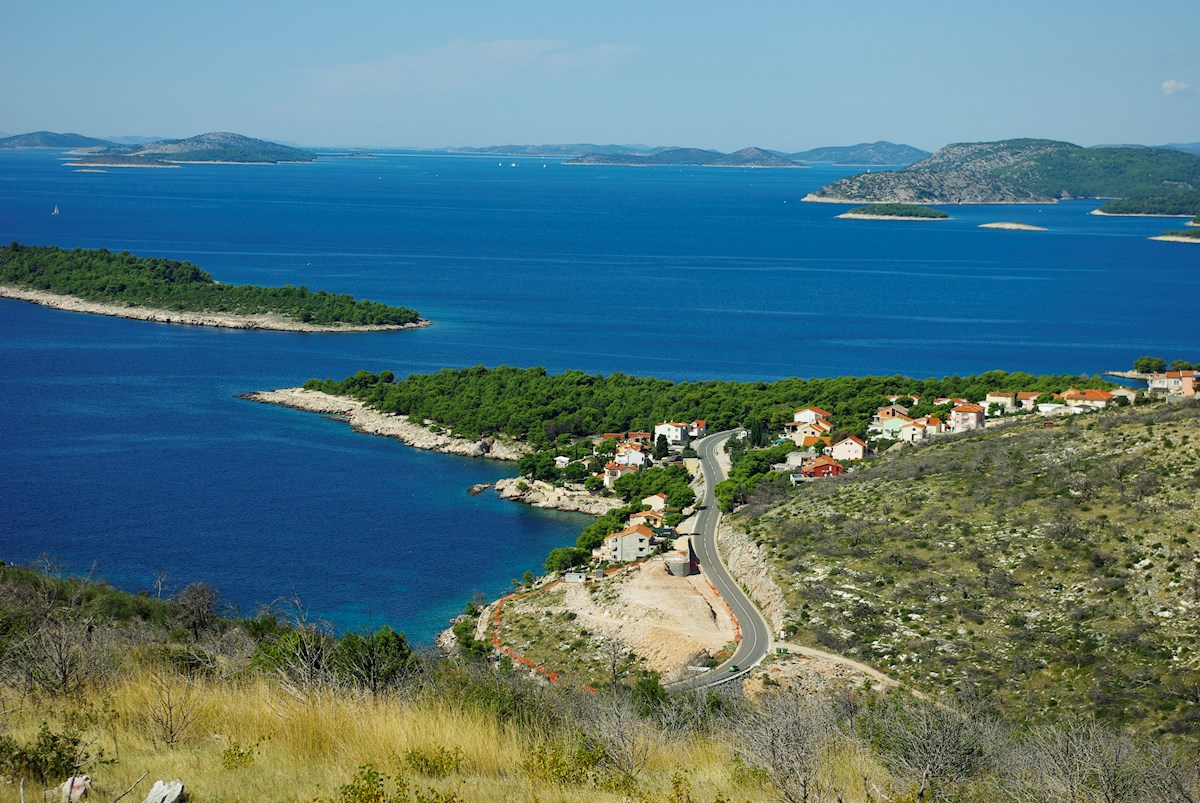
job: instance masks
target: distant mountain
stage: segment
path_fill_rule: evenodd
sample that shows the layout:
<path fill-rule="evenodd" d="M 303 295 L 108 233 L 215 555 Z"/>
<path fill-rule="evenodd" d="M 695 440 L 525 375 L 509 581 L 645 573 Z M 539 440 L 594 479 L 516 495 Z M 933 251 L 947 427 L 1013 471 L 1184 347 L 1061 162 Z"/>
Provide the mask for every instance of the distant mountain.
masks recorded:
<path fill-rule="evenodd" d="M 58 133 L 46 131 L 40 131 L 0 138 L 0 149 L 30 149 L 37 148 L 60 149 L 70 149 L 90 147 L 102 147 L 114 145 L 110 141 L 93 138 L 74 133 Z"/>
<path fill-rule="evenodd" d="M 850 146 L 826 147 L 790 154 L 789 158 L 800 161 L 830 163 L 844 165 L 876 166 L 881 165 L 908 165 L 929 157 L 932 153 L 902 144 L 897 144 L 885 141 L 878 141 Z"/>
<path fill-rule="evenodd" d="M 1176 150 L 1196 155 L 1200 155 L 1200 142 L 1196 142 L 1192 143 L 1171 143 L 1161 146 L 1162 148 Z"/>
<path fill-rule="evenodd" d="M 104 138 L 113 143 L 137 145 L 164 141 L 168 137 L 158 136 L 125 135 L 127 136 L 114 136 Z"/>
<path fill-rule="evenodd" d="M 651 148 L 640 145 L 602 145 L 579 143 L 581 144 L 515 145 L 508 145 L 477 147 L 453 147 L 444 149 L 444 152 L 472 154 L 568 157 L 589 154 L 624 154 L 660 152 L 663 148 Z"/>
<path fill-rule="evenodd" d="M 717 151 L 689 148 L 669 148 L 656 153 L 644 154 L 609 154 L 593 153 L 568 161 L 563 164 L 644 166 L 714 166 L 737 167 L 783 167 L 798 168 L 806 166 L 755 147 L 750 147 L 730 154 L 724 154 Z"/>
<path fill-rule="evenodd" d="M 308 151 L 233 133 L 215 132 L 178 140 L 165 140 L 148 143 L 123 145 L 106 143 L 107 147 L 91 150 L 86 154 L 87 162 L 95 164 L 137 164 L 146 165 L 197 162 L 257 163 L 310 162 L 316 158 Z"/>
<path fill-rule="evenodd" d="M 1120 198 L 1179 192 L 1193 192 L 1200 188 L 1200 157 L 1170 149 L 1110 147 L 1086 148 L 1066 142 L 1036 139 L 1018 139 L 986 143 L 960 143 L 946 146 L 929 157 L 899 171 L 860 174 L 834 182 L 807 196 L 804 200 L 853 203 L 890 202 L 946 204 L 969 203 L 1040 203 L 1077 198 Z"/>

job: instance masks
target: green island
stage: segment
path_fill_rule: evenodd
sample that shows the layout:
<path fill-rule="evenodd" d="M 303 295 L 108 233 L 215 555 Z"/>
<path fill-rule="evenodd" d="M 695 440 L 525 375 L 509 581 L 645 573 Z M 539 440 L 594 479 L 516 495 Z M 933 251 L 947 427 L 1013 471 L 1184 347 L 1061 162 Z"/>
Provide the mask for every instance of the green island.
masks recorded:
<path fill-rule="evenodd" d="M 1190 241 L 1200 242 L 1200 229 L 1194 228 L 1189 229 L 1170 230 L 1150 239 L 1172 241 Z"/>
<path fill-rule="evenodd" d="M 880 203 L 856 207 L 838 217 L 859 218 L 890 218 L 913 219 L 947 219 L 951 216 L 945 211 L 917 205 L 901 203 Z"/>
<path fill-rule="evenodd" d="M 808 195 L 804 200 L 843 203 L 950 203 L 981 204 L 1004 203 L 1050 203 L 1066 199 L 1156 197 L 1184 192 L 1195 193 L 1200 186 L 1200 156 L 1167 148 L 1083 147 L 1066 142 L 1037 139 L 1017 139 L 994 142 L 951 144 L 940 149 L 931 156 L 901 170 L 865 173 L 836 181 Z"/>
<path fill-rule="evenodd" d="M 215 163 L 268 164 L 313 162 L 316 157 L 309 151 L 229 132 L 211 132 L 180 140 L 163 140 L 134 145 L 104 143 L 98 146 L 86 146 L 74 152 L 77 161 L 66 163 L 73 166 L 173 167 L 183 163 Z"/>
<path fill-rule="evenodd" d="M 1099 207 L 1096 211 L 1102 214 L 1125 215 L 1193 216 L 1200 213 L 1200 192 L 1177 192 L 1165 194 L 1132 196 L 1107 202 Z"/>
<path fill-rule="evenodd" d="M 63 250 L 53 246 L 28 246 L 14 242 L 0 250 L 0 293 L 56 307 L 127 317 L 248 328 L 347 330 L 355 328 L 401 328 L 419 326 L 424 323 L 416 311 L 322 291 L 313 292 L 304 286 L 267 287 L 223 284 L 192 263 L 94 249 Z M 70 306 L 72 300 L 90 302 L 90 306 Z M 170 319 L 157 315 L 160 311 L 178 316 Z"/>

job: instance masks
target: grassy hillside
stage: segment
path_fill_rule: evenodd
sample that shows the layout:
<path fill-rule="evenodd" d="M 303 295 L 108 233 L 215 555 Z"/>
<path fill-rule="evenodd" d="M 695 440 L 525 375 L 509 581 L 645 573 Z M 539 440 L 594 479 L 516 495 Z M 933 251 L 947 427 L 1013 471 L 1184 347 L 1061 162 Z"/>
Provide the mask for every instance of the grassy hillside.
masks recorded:
<path fill-rule="evenodd" d="M 859 659 L 933 694 L 967 691 L 993 697 L 1010 717 L 1038 718 L 1070 712 L 1193 738 L 1200 736 L 1200 540 L 1196 530 L 1200 479 L 1200 407 L 1191 404 L 1080 415 L 1044 428 L 1040 419 L 968 437 L 950 437 L 884 457 L 839 480 L 813 482 L 782 502 L 778 485 L 760 487 L 758 498 L 735 520 L 771 551 L 792 605 L 789 626 L 800 638 Z"/>

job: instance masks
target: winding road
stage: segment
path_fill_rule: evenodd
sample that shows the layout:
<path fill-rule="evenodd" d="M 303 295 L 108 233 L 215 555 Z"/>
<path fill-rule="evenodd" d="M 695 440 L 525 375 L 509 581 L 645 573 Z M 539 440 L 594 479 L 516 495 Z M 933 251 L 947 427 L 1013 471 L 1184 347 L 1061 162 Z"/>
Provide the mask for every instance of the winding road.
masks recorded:
<path fill-rule="evenodd" d="M 721 513 L 713 490 L 726 476 L 718 457 L 720 449 L 737 430 L 729 430 L 708 436 L 693 443 L 705 476 L 705 489 L 692 540 L 702 571 L 727 603 L 741 630 L 741 640 L 732 656 L 714 669 L 666 685 L 672 689 L 691 689 L 715 686 L 743 678 L 769 653 L 772 643 L 770 628 L 760 612 L 732 577 L 721 560 L 717 546 L 717 531 Z"/>

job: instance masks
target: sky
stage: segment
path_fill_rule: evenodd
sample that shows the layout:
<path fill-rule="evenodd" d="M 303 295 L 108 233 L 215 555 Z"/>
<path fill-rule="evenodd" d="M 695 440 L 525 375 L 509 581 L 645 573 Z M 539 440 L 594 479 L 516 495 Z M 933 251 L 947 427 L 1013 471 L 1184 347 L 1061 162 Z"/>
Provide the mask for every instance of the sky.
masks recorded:
<path fill-rule="evenodd" d="M 1086 144 L 1200 142 L 1200 4 L 1192 0 L 1048 0 L 990 3 L 943 0 L 812 2 L 805 0 L 728 3 L 664 0 L 411 2 L 208 0 L 204 3 L 8 0 L 0 14 L 6 40 L 0 51 L 0 131 L 11 134 L 37 130 L 68 131 L 103 137 L 131 135 L 182 137 L 222 130 L 313 147 L 428 147 L 591 142 L 705 147 L 728 151 L 752 145 L 786 151 L 885 139 L 931 150 L 951 142 L 1042 136 Z"/>

